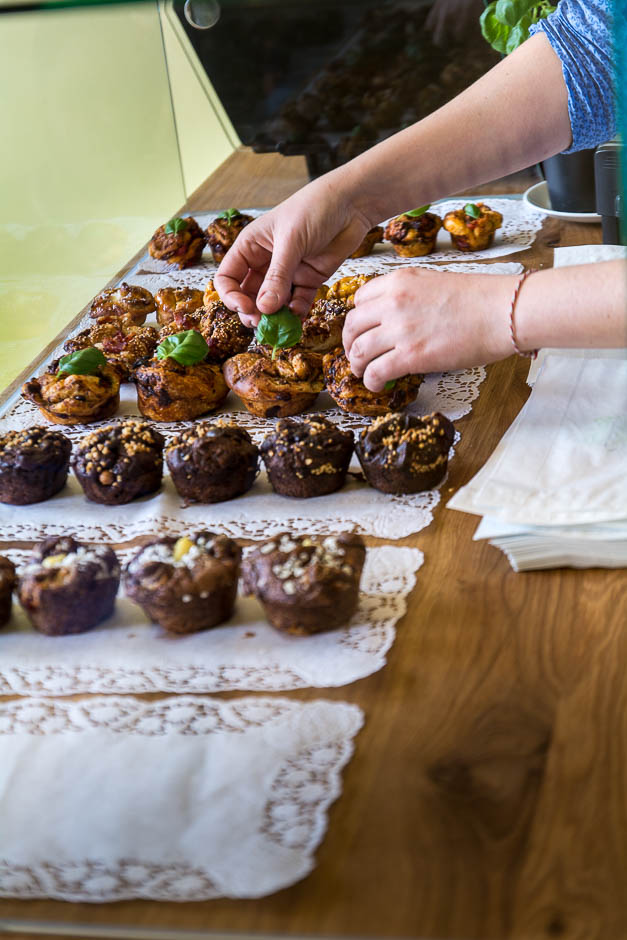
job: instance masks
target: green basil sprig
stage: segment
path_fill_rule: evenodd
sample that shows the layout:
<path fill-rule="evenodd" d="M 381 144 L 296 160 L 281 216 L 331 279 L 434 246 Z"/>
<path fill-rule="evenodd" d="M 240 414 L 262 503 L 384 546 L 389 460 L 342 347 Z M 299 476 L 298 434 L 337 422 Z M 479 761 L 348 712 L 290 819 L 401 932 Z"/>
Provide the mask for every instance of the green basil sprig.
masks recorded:
<path fill-rule="evenodd" d="M 172 358 L 180 364 L 186 366 L 193 365 L 203 360 L 208 353 L 209 348 L 204 338 L 198 331 L 188 330 L 166 337 L 157 347 L 156 354 L 158 359 Z"/>
<path fill-rule="evenodd" d="M 188 227 L 188 223 L 184 218 L 176 217 L 166 223 L 164 230 L 166 234 L 178 234 L 185 231 Z"/>
<path fill-rule="evenodd" d="M 385 383 L 384 387 L 384 391 L 387 392 L 391 391 L 395 386 L 396 382 L 396 380 L 389 380 Z"/>
<path fill-rule="evenodd" d="M 466 215 L 476 220 L 480 217 L 481 213 L 480 209 L 475 203 L 469 203 L 464 206 L 463 210 Z"/>
<path fill-rule="evenodd" d="M 106 365 L 107 361 L 101 350 L 94 347 L 88 347 L 61 357 L 57 371 L 57 375 L 71 375 L 73 374 L 84 375 L 94 374 L 102 366 Z"/>
<path fill-rule="evenodd" d="M 240 215 L 240 210 L 236 208 L 227 209 L 216 217 L 216 219 L 224 218 L 227 222 L 228 225 L 231 225 L 233 221 L 236 216 Z"/>
<path fill-rule="evenodd" d="M 480 18 L 481 31 L 484 38 L 495 50 L 502 54 L 510 54 L 528 38 L 530 25 L 546 17 L 557 8 L 547 0 L 494 0 L 487 5 Z"/>
<path fill-rule="evenodd" d="M 256 343 L 273 346 L 272 359 L 276 358 L 277 350 L 292 347 L 298 343 L 302 336 L 302 324 L 300 319 L 290 311 L 288 307 L 284 306 L 274 314 L 261 316 L 256 331 Z"/>
<path fill-rule="evenodd" d="M 429 204 L 416 208 L 405 213 L 408 217 L 418 217 L 426 213 L 429 208 L 431 204 Z"/>

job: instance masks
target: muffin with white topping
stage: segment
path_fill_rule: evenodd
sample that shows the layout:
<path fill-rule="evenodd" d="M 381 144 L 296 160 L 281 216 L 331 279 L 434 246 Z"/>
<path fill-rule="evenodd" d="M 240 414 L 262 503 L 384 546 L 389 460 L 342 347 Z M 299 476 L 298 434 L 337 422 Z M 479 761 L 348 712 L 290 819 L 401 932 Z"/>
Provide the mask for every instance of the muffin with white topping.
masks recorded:
<path fill-rule="evenodd" d="M 368 483 L 382 492 L 396 494 L 416 493 L 433 488 L 444 478 L 447 468 L 449 450 L 454 438 L 454 427 L 451 421 L 438 412 L 421 417 L 404 414 L 386 415 L 375 419 L 359 436 L 355 449 Z"/>
<path fill-rule="evenodd" d="M 124 574 L 124 584 L 127 595 L 140 605 L 149 618 L 171 633 L 186 634 L 213 627 L 229 619 L 233 611 L 236 597 L 241 555 L 241 549 L 233 540 L 206 530 L 187 536 L 156 539 L 143 546 L 128 564 Z"/>
<path fill-rule="evenodd" d="M 355 611 L 358 603 L 360 578 L 365 560 L 366 549 L 361 537 L 355 534 L 324 537 L 298 536 L 282 534 L 254 549 L 246 558 L 242 567 L 244 594 L 255 595 L 261 603 L 270 624 L 278 630 L 296 635 L 309 635 L 338 628 L 346 625 Z"/>
<path fill-rule="evenodd" d="M 72 459 L 74 472 L 89 501 L 110 505 L 121 505 L 158 490 L 162 481 L 164 437 L 147 422 L 136 420 L 129 420 L 102 427 L 86 435 L 79 443 Z"/>

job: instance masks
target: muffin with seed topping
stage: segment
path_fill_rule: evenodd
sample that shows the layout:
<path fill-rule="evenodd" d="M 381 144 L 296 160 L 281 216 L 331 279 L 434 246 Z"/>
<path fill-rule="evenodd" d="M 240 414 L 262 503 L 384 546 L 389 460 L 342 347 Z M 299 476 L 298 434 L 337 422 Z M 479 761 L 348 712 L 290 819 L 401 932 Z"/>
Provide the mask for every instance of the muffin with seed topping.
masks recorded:
<path fill-rule="evenodd" d="M 72 460 L 73 470 L 89 501 L 109 505 L 121 505 L 160 489 L 162 477 L 164 437 L 148 423 L 136 420 L 130 420 L 99 428 L 85 436 L 78 445 Z"/>
<path fill-rule="evenodd" d="M 449 450 L 454 438 L 454 427 L 451 421 L 438 412 L 422 417 L 404 414 L 387 415 L 377 418 L 361 434 L 356 444 L 356 452 L 368 483 L 382 492 L 396 494 L 421 492 L 435 487 L 446 475 Z"/>
<path fill-rule="evenodd" d="M 190 502 L 213 503 L 229 500 L 241 495 L 251 488 L 258 473 L 259 451 L 246 430 L 225 420 L 213 422 L 200 422 L 182 432 L 166 449 L 166 461 L 175 487 L 180 495 Z"/>
<path fill-rule="evenodd" d="M 12 602 L 12 593 L 16 583 L 15 567 L 9 559 L 0 555 L 0 627 L 6 624 L 10 618 Z"/>
<path fill-rule="evenodd" d="M 347 624 L 357 607 L 361 574 L 365 560 L 366 549 L 360 536 L 353 534 L 325 537 L 296 536 L 282 534 L 254 549 L 246 558 L 242 567 L 243 593 L 256 596 L 263 606 L 269 623 L 278 630 L 296 635 L 309 635 L 338 628 Z"/>
<path fill-rule="evenodd" d="M 83 545 L 70 536 L 48 538 L 35 549 L 29 563 L 22 572 L 18 584 L 18 596 L 21 604 L 35 628 L 40 632 L 51 636 L 81 633 L 89 630 L 112 613 L 120 578 L 120 569 L 116 555 L 110 547 L 102 545 Z"/>
<path fill-rule="evenodd" d="M 0 502 L 21 505 L 31 504 L 49 499 L 63 488 L 67 477 L 72 446 L 70 440 L 60 432 L 40 426 L 36 426 L 29 429 L 8 431 L 0 437 Z"/>
<path fill-rule="evenodd" d="M 187 536 L 156 539 L 141 548 L 129 563 L 124 574 L 126 594 L 142 607 L 148 617 L 168 631 L 177 634 L 185 634 L 213 627 L 227 620 L 232 614 L 236 598 L 241 554 L 239 546 L 232 539 L 207 531 L 203 531 Z"/>
<path fill-rule="evenodd" d="M 277 422 L 274 429 L 262 442 L 260 450 L 272 488 L 280 495 L 299 498 L 309 498 L 328 494 L 336 491 L 344 485 L 354 445 L 352 431 L 344 431 L 321 415 L 314 415 L 306 419 L 283 418 Z"/>

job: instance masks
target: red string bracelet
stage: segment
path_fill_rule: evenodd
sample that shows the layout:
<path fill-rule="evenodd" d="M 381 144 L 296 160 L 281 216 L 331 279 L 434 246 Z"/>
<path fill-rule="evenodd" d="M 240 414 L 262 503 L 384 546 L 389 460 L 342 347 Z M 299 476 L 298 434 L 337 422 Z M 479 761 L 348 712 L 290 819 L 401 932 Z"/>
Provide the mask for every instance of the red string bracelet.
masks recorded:
<path fill-rule="evenodd" d="M 514 313 L 520 290 L 526 278 L 535 273 L 535 269 L 529 269 L 520 275 L 514 290 L 511 302 L 509 315 L 510 335 L 515 352 L 520 356 L 529 358 L 536 359 L 538 353 L 537 349 L 529 351 L 525 351 L 521 350 L 516 340 L 514 322 Z"/>

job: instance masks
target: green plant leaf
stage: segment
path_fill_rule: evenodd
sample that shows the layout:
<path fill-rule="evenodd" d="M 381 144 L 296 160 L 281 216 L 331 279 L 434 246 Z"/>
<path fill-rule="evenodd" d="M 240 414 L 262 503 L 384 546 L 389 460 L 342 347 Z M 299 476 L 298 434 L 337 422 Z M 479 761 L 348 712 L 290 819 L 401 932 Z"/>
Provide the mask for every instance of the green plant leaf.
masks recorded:
<path fill-rule="evenodd" d="M 529 28 L 524 28 L 521 24 L 517 24 L 512 30 L 506 44 L 506 53 L 509 54 L 519 47 L 529 36 Z"/>
<path fill-rule="evenodd" d="M 164 230 L 166 234 L 178 234 L 186 230 L 188 225 L 187 221 L 184 219 L 179 217 L 175 217 L 166 224 Z"/>
<path fill-rule="evenodd" d="M 256 339 L 258 343 L 273 346 L 272 359 L 275 359 L 277 350 L 292 347 L 300 341 L 302 334 L 302 321 L 290 311 L 288 307 L 284 306 L 274 314 L 261 316 L 256 331 Z"/>
<path fill-rule="evenodd" d="M 384 387 L 384 391 L 387 392 L 391 391 L 395 386 L 396 382 L 396 380 L 389 380 L 385 383 Z"/>
<path fill-rule="evenodd" d="M 481 15 L 480 20 L 482 35 L 491 46 L 501 54 L 505 54 L 507 40 L 509 37 L 510 27 L 500 22 L 495 15 L 496 1 L 489 4 Z"/>
<path fill-rule="evenodd" d="M 528 11 L 530 4 L 525 0 L 497 0 L 494 13 L 497 19 L 502 23 L 511 27 L 515 27 L 519 21 Z"/>
<path fill-rule="evenodd" d="M 410 217 L 418 217 L 426 213 L 429 208 L 431 204 L 428 204 L 409 211 L 404 214 Z"/>
<path fill-rule="evenodd" d="M 59 361 L 59 365 L 57 371 L 57 375 L 68 375 L 75 374 L 84 375 L 93 374 L 102 366 L 106 365 L 107 361 L 101 350 L 94 347 L 88 347 L 62 357 Z"/>
<path fill-rule="evenodd" d="M 481 213 L 479 207 L 475 204 L 469 203 L 465 205 L 463 210 L 466 215 L 476 220 L 480 217 Z"/>
<path fill-rule="evenodd" d="M 203 336 L 197 330 L 188 330 L 166 337 L 157 347 L 156 354 L 158 359 L 172 358 L 181 365 L 187 366 L 196 364 L 205 358 L 209 350 L 208 346 Z"/>
<path fill-rule="evenodd" d="M 240 215 L 240 210 L 236 208 L 227 209 L 216 217 L 218 219 L 224 218 L 227 222 L 230 226 L 236 216 Z"/>

